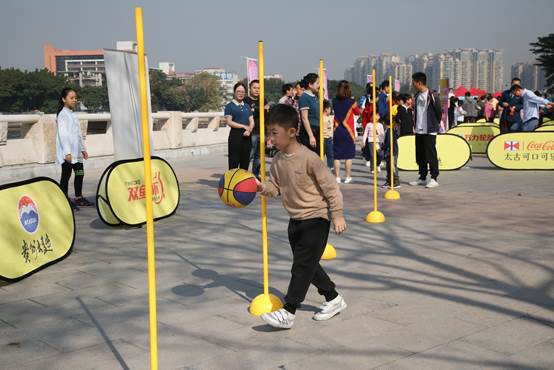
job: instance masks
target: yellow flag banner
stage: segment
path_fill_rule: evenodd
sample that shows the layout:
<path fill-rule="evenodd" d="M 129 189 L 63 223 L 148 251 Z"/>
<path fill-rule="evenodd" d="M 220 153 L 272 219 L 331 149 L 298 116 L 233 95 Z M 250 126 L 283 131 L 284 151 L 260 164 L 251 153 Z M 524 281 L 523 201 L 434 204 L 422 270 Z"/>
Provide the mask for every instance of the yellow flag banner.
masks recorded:
<path fill-rule="evenodd" d="M 495 137 L 489 144 L 487 150 L 487 155 L 490 161 L 496 166 L 502 169 L 513 170 L 554 170 L 554 131 L 551 132 L 546 131 L 542 132 L 522 132 L 501 134 Z"/>
<path fill-rule="evenodd" d="M 543 125 L 539 127 L 534 130 L 535 132 L 550 131 L 550 132 L 554 131 L 554 122 L 553 124 L 549 124 Z"/>
<path fill-rule="evenodd" d="M 440 170 L 456 170 L 461 168 L 467 164 L 471 157 L 471 150 L 468 142 L 461 137 L 457 135 L 447 133 L 437 135 L 436 144 Z M 398 169 L 406 171 L 415 171 L 419 169 L 416 161 L 415 140 L 415 135 L 408 136 L 403 136 L 398 139 L 399 150 L 398 163 Z"/>
<path fill-rule="evenodd" d="M 97 210 L 101 220 L 106 224 L 112 226 L 124 225 L 133 226 L 139 226 L 146 223 L 145 208 L 145 187 L 143 179 L 143 158 L 130 160 L 123 160 L 112 163 L 103 173 L 97 191 Z M 161 158 L 152 156 L 152 170 L 153 206 L 154 220 L 159 220 L 171 216 L 177 209 L 180 199 L 180 194 L 178 181 L 174 171 L 167 161 Z"/>
<path fill-rule="evenodd" d="M 73 215 L 68 199 L 55 181 L 49 178 L 41 177 L 20 182 L 0 186 L 0 203 L 4 212 L 0 212 L 0 278 L 9 281 L 14 281 L 22 279 L 67 257 L 71 252 L 75 237 L 75 223 Z"/>
<path fill-rule="evenodd" d="M 472 154 L 485 154 L 486 152 L 488 143 L 496 136 L 500 134 L 499 128 L 493 125 L 484 125 L 478 124 L 472 125 L 467 124 L 463 125 L 457 126 L 448 131 L 448 133 L 460 136 L 468 142 L 470 146 Z"/>

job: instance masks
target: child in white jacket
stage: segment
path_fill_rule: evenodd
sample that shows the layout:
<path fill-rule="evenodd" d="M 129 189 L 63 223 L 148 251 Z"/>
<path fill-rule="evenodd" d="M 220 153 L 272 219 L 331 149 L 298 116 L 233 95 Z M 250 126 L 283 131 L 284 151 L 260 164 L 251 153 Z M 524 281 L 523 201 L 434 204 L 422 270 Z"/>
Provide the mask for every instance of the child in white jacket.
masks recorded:
<path fill-rule="evenodd" d="M 366 149 L 367 154 L 366 158 L 370 160 L 366 162 L 366 166 L 370 168 L 371 174 L 374 171 L 373 166 L 373 147 L 374 143 L 373 136 L 373 124 L 374 123 L 370 122 L 366 125 L 362 140 L 362 147 Z M 376 127 L 377 138 L 376 136 L 376 146 L 377 156 L 376 161 L 377 171 L 380 172 L 380 164 L 382 160 L 383 156 L 381 150 L 384 139 L 385 134 L 383 125 L 379 121 L 380 117 L 378 113 L 376 115 L 377 124 Z"/>

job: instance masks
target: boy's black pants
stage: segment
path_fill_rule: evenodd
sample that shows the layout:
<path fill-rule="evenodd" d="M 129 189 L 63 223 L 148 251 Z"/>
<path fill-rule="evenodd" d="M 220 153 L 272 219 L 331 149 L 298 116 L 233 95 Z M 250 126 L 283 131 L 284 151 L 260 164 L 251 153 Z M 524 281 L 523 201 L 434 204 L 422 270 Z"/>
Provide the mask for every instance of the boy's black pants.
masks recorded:
<path fill-rule="evenodd" d="M 439 167 L 436 146 L 436 141 L 437 135 L 425 134 L 415 134 L 416 159 L 419 169 L 419 175 L 420 179 L 425 180 L 430 169 L 431 178 L 436 180 L 439 174 Z"/>
<path fill-rule="evenodd" d="M 236 129 L 231 129 L 228 140 L 228 159 L 229 169 L 241 168 L 248 171 L 250 162 L 250 157 L 252 145 L 251 138 L 250 136 L 243 136 L 244 130 Z"/>
<path fill-rule="evenodd" d="M 318 288 L 318 293 L 324 296 L 327 301 L 333 300 L 338 294 L 335 289 L 335 285 L 321 266 L 319 262 L 324 251 L 327 243 L 330 226 L 330 221 L 322 218 L 305 220 L 290 220 L 288 229 L 289 239 L 293 255 L 293 263 L 291 271 L 292 274 L 286 297 L 285 296 L 286 307 L 298 308 L 304 299 L 311 283 Z"/>

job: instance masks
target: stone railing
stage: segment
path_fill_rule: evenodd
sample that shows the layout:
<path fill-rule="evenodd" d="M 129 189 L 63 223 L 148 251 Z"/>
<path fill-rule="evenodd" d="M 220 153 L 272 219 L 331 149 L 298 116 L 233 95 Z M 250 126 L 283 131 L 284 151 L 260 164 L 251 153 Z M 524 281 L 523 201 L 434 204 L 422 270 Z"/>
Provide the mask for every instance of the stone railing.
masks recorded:
<path fill-rule="evenodd" d="M 41 164 L 54 162 L 56 153 L 56 124 L 55 115 L 37 114 L 23 114 L 21 115 L 0 115 L 0 166 L 10 166 L 26 164 Z M 194 113 L 172 112 L 158 112 L 153 114 L 154 125 L 153 130 L 154 151 L 179 149 L 222 144 L 226 143 L 229 130 L 224 123 L 222 112 L 200 112 Z M 110 113 L 99 113 L 93 114 L 77 113 L 81 126 L 82 133 L 90 158 L 113 156 L 113 137 Z"/>

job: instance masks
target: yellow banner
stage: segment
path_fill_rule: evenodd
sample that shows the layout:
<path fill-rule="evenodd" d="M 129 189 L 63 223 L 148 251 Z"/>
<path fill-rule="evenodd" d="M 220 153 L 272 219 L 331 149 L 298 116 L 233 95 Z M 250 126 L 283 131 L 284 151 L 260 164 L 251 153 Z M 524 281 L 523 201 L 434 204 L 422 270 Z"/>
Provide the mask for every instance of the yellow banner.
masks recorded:
<path fill-rule="evenodd" d="M 120 161 L 113 163 L 105 170 L 99 183 L 96 197 L 97 201 L 97 209 L 101 220 L 108 225 L 113 226 L 121 225 L 138 226 L 146 223 L 146 216 L 145 189 L 143 180 L 144 176 L 144 162 L 141 158 L 137 159 Z M 152 157 L 152 191 L 154 211 L 154 220 L 159 220 L 172 215 L 177 209 L 180 198 L 179 183 L 173 169 L 166 161 L 158 157 Z"/>
<path fill-rule="evenodd" d="M 440 170 L 456 170 L 462 168 L 471 159 L 471 150 L 469 144 L 463 138 L 449 133 L 437 135 L 436 144 Z M 416 161 L 415 140 L 415 135 L 408 136 L 403 136 L 398 139 L 399 150 L 398 167 L 400 170 L 411 171 L 415 171 L 419 169 Z"/>
<path fill-rule="evenodd" d="M 109 225 L 114 226 L 121 224 L 132 226 L 138 226 L 146 223 L 145 186 L 143 180 L 144 174 L 143 159 L 116 161 L 107 168 L 102 176 L 97 193 L 97 209 L 102 221 Z M 152 157 L 153 207 L 154 219 L 158 220 L 172 215 L 177 209 L 180 199 L 180 194 L 178 180 L 171 166 L 164 160 L 158 157 Z"/>
<path fill-rule="evenodd" d="M 539 127 L 534 130 L 535 132 L 550 131 L 554 131 L 554 124 L 547 124 Z"/>
<path fill-rule="evenodd" d="M 13 281 L 24 278 L 37 271 L 61 260 L 70 254 L 75 239 L 75 223 L 72 211 L 68 200 L 57 183 L 51 179 L 42 177 L 16 183 L 0 186 L 0 203 L 2 207 L 0 214 L 0 278 L 9 281 Z"/>
<path fill-rule="evenodd" d="M 496 166 L 503 169 L 514 170 L 554 170 L 554 132 L 546 132 L 528 132 L 508 133 L 499 135 L 490 142 L 487 151 L 487 155 L 490 161 Z"/>
<path fill-rule="evenodd" d="M 457 135 L 465 139 L 469 144 L 471 149 L 471 153 L 476 154 L 485 154 L 488 144 L 495 136 L 500 134 L 499 128 L 493 125 L 485 125 L 477 124 L 473 125 L 465 124 L 453 128 L 448 131 L 448 133 Z"/>

